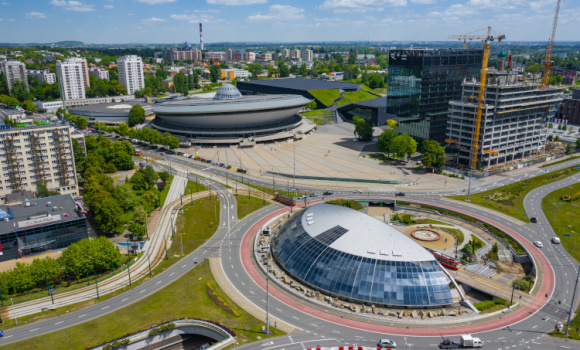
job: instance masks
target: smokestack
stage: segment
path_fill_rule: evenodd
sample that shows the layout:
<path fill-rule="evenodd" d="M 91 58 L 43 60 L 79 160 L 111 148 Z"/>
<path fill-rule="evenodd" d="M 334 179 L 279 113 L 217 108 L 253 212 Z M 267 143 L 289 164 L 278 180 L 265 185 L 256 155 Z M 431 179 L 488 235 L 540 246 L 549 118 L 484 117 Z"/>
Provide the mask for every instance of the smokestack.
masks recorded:
<path fill-rule="evenodd" d="M 203 41 L 203 36 L 202 23 L 199 23 L 200 37 L 200 50 L 202 51 L 204 50 Z"/>
<path fill-rule="evenodd" d="M 512 54 L 509 55 L 508 67 L 509 71 L 512 71 Z"/>

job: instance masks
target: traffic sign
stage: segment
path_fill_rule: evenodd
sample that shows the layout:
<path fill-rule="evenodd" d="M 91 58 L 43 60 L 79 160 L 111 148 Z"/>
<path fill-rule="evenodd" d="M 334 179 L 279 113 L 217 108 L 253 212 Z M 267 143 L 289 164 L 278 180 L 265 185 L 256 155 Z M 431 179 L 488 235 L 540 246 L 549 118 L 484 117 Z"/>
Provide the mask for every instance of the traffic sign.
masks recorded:
<path fill-rule="evenodd" d="M 563 234 L 564 237 L 569 237 L 572 235 L 568 234 Z"/>

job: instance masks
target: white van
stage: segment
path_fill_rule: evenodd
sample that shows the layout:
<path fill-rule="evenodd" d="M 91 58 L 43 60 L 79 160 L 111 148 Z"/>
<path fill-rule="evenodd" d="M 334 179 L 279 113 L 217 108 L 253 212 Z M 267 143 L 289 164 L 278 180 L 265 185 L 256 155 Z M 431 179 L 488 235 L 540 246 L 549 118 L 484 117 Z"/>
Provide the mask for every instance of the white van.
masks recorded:
<path fill-rule="evenodd" d="M 552 240 L 551 240 L 553 244 L 560 244 L 561 242 L 560 238 L 558 237 L 553 237 Z"/>

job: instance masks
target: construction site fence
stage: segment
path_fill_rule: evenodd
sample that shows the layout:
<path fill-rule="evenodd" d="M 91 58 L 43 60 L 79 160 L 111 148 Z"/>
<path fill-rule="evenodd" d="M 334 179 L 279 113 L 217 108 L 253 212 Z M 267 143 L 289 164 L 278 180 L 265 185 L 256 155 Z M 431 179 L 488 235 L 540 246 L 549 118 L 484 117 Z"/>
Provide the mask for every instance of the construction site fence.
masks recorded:
<path fill-rule="evenodd" d="M 492 171 L 475 171 L 471 172 L 471 176 L 475 178 L 483 178 L 522 168 L 531 166 L 536 164 L 545 162 L 560 158 L 561 158 L 567 155 L 565 152 L 563 153 L 551 156 L 543 157 L 539 159 L 529 161 L 522 164 L 519 164 Z M 467 177 L 469 176 L 469 172 L 464 170 L 448 167 L 447 166 L 442 169 L 448 172 Z"/>

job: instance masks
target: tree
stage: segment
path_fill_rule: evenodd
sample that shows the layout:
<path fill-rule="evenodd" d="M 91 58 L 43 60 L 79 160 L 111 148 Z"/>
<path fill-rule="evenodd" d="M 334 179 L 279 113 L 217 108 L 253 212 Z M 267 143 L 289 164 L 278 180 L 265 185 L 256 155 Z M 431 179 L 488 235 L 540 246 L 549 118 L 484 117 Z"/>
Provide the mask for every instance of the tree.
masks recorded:
<path fill-rule="evenodd" d="M 423 155 L 422 156 L 422 163 L 427 167 L 433 168 L 440 172 L 445 164 L 446 159 L 445 154 L 444 148 L 436 141 L 432 140 L 424 140 L 421 146 Z"/>
<path fill-rule="evenodd" d="M 37 183 L 37 187 L 36 198 L 41 198 L 48 197 L 56 194 L 52 192 L 47 188 L 46 181 L 38 181 Z"/>
<path fill-rule="evenodd" d="M 557 129 L 560 130 L 562 130 L 562 125 L 560 124 L 559 123 Z"/>
<path fill-rule="evenodd" d="M 576 141 L 576 148 L 579 149 L 580 149 L 580 139 L 579 137 Z"/>
<path fill-rule="evenodd" d="M 6 81 L 6 77 L 4 71 L 0 71 L 0 94 L 4 94 L 5 95 L 9 94 L 9 93 Z"/>
<path fill-rule="evenodd" d="M 540 70 L 540 65 L 535 63 L 531 63 L 533 64 L 530 64 L 525 67 L 525 71 L 529 73 L 538 73 Z"/>
<path fill-rule="evenodd" d="M 559 142 L 560 140 L 559 136 L 556 136 L 554 140 L 555 142 Z"/>
<path fill-rule="evenodd" d="M 139 124 L 145 121 L 145 111 L 142 106 L 138 105 L 134 105 L 130 110 L 128 120 L 129 126 L 133 126 L 137 124 Z"/>
<path fill-rule="evenodd" d="M 563 125 L 562 128 L 563 131 L 566 131 L 567 129 L 567 125 Z"/>
<path fill-rule="evenodd" d="M 136 222 L 132 222 L 129 226 L 129 230 L 132 234 L 133 236 L 141 238 L 146 234 L 146 227 Z"/>
<path fill-rule="evenodd" d="M 397 136 L 397 134 L 392 130 L 388 129 L 382 132 L 380 136 L 378 141 L 378 145 L 379 151 L 387 155 L 393 153 L 392 148 L 392 142 Z"/>
<path fill-rule="evenodd" d="M 548 125 L 548 128 L 553 128 L 553 123 L 550 122 Z"/>
<path fill-rule="evenodd" d="M 373 126 L 372 121 L 355 116 L 353 118 L 353 122 L 355 126 L 354 134 L 361 140 L 363 141 L 367 141 L 371 140 L 373 132 Z"/>
<path fill-rule="evenodd" d="M 313 100 L 305 106 L 305 108 L 310 109 L 316 109 L 317 105 L 315 100 Z"/>
<path fill-rule="evenodd" d="M 21 102 L 23 102 L 27 100 L 34 100 L 34 95 L 29 92 L 27 86 L 25 82 L 19 80 L 15 80 L 12 84 L 12 86 L 11 95 L 15 98 Z"/>
<path fill-rule="evenodd" d="M 392 142 L 392 148 L 394 153 L 400 157 L 409 156 L 415 153 L 417 149 L 417 144 L 415 140 L 411 137 L 405 133 L 397 136 Z"/>
<path fill-rule="evenodd" d="M 37 112 L 37 108 L 35 104 L 31 101 L 25 101 L 23 104 L 23 108 L 27 111 L 33 113 Z"/>
<path fill-rule="evenodd" d="M 552 135 L 548 135 L 547 140 L 550 142 L 554 141 L 553 140 L 553 136 Z"/>
<path fill-rule="evenodd" d="M 209 67 L 210 75 L 210 79 L 212 83 L 216 83 L 218 81 L 219 77 L 220 69 L 219 65 L 212 65 Z"/>
<path fill-rule="evenodd" d="M 397 125 L 397 121 L 392 119 L 388 119 L 386 123 L 388 127 L 390 127 L 393 131 L 396 130 Z"/>
<path fill-rule="evenodd" d="M 306 76 L 308 75 L 308 70 L 305 63 L 303 63 L 300 68 L 299 71 L 300 75 L 305 77 Z"/>
<path fill-rule="evenodd" d="M 289 77 L 289 69 L 287 65 L 285 63 L 281 62 L 282 63 L 279 63 L 278 67 L 280 75 L 280 77 Z"/>
<path fill-rule="evenodd" d="M 124 223 L 123 216 L 123 212 L 116 199 L 110 199 L 101 203 L 95 212 L 95 220 L 99 225 L 102 231 L 106 233 L 119 232 L 122 228 Z"/>
<path fill-rule="evenodd" d="M 119 205 L 122 209 L 126 211 L 135 207 L 139 203 L 139 199 L 135 193 L 132 189 L 128 183 L 115 187 L 115 196 Z"/>
<path fill-rule="evenodd" d="M 134 209 L 132 220 L 133 221 L 143 225 L 147 224 L 146 223 L 148 214 L 147 213 L 145 209 L 142 205 L 138 205 Z"/>

